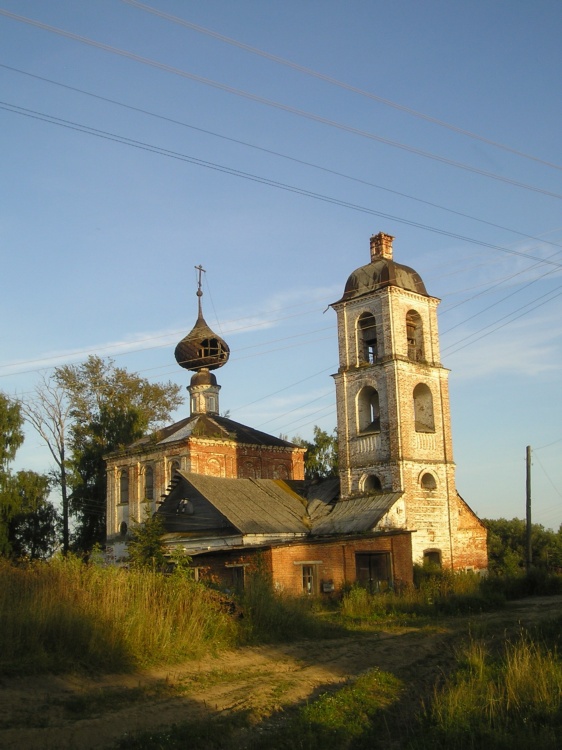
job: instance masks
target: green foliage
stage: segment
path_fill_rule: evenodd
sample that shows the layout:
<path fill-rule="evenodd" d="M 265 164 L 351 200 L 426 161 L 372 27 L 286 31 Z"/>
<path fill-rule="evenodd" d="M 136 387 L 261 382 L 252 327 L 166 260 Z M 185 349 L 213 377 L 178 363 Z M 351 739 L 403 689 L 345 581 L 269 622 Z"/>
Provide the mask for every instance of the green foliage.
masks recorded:
<path fill-rule="evenodd" d="M 71 556 L 17 567 L 0 560 L 0 673 L 9 674 L 82 670 L 124 671 L 159 664 L 169 664 L 233 645 L 236 639 L 236 624 L 218 604 L 215 593 L 185 577 L 167 576 L 144 569 L 139 571 L 85 564 L 81 559 Z"/>
<path fill-rule="evenodd" d="M 471 642 L 460 655 L 458 671 L 435 693 L 432 705 L 427 708 L 424 724 L 418 738 L 410 745 L 412 749 L 433 748 L 466 750 L 478 748 L 525 750 L 530 747 L 552 750 L 559 747 L 562 736 L 562 662 L 556 648 L 547 644 L 542 637 L 534 639 L 524 633 L 517 641 L 507 643 L 502 653 L 498 655 L 491 654 L 483 642 Z M 559 618 L 557 630 L 562 623 Z"/>
<path fill-rule="evenodd" d="M 392 675 L 373 668 L 350 684 L 337 691 L 322 694 L 318 699 L 302 707 L 297 714 L 282 727 L 268 734 L 252 746 L 254 750 L 268 750 L 273 747 L 277 750 L 292 750 L 297 747 L 306 750 L 344 750 L 357 747 L 372 747 L 374 740 L 380 733 L 379 721 L 384 721 L 384 711 L 399 698 L 402 688 L 400 681 Z"/>
<path fill-rule="evenodd" d="M 14 459 L 18 449 L 22 444 L 24 440 L 23 425 L 23 418 L 21 414 L 21 409 L 18 403 L 10 399 L 4 394 L 0 392 L 0 472 L 6 472 L 9 464 Z"/>
<path fill-rule="evenodd" d="M 164 571 L 167 565 L 167 560 L 165 554 L 165 546 L 162 540 L 164 529 L 162 517 L 156 514 L 151 514 L 148 508 L 144 522 L 138 524 L 133 528 L 128 546 L 128 554 L 131 567 L 136 568 L 148 568 L 155 571 Z"/>
<path fill-rule="evenodd" d="M 297 436 L 292 439 L 292 442 L 307 449 L 304 457 L 305 471 L 305 478 L 309 479 L 334 477 L 338 476 L 338 443 L 337 432 L 335 429 L 331 435 L 317 426 L 314 426 L 313 431 L 314 437 L 312 442 L 306 441 Z"/>
<path fill-rule="evenodd" d="M 257 571 L 247 576 L 243 593 L 240 600 L 244 616 L 241 623 L 244 642 L 284 642 L 305 638 L 324 637 L 338 634 L 338 629 L 321 621 L 315 614 L 314 610 L 316 603 L 312 598 L 285 594 L 281 592 L 274 591 L 267 573 L 263 571 Z"/>
<path fill-rule="evenodd" d="M 488 543 L 489 569 L 490 573 L 500 575 L 515 576 L 524 572 L 526 567 L 526 521 L 515 518 L 509 520 L 503 518 L 495 520 L 482 519 L 488 531 Z M 562 571 L 562 531 L 555 532 L 545 529 L 542 525 L 532 524 L 531 531 L 532 559 L 534 567 L 551 572 Z"/>
<path fill-rule="evenodd" d="M 41 475 L 31 471 L 19 471 L 15 478 L 15 489 L 18 499 L 18 507 L 8 524 L 11 556 L 17 558 L 25 558 L 32 560 L 51 557 L 57 547 L 60 518 L 55 508 L 48 500 L 50 481 L 46 475 Z"/>
<path fill-rule="evenodd" d="M 13 474 L 9 465 L 23 441 L 23 419 L 20 404 L 0 393 L 0 555 L 35 558 L 48 556 L 55 549 L 58 517 L 54 508 L 47 500 L 50 483 L 48 477 L 29 471 L 23 471 Z"/>
<path fill-rule="evenodd" d="M 415 573 L 416 586 L 399 591 L 389 590 L 385 592 L 371 594 L 364 588 L 358 585 L 352 586 L 345 592 L 340 605 L 341 618 L 350 625 L 361 626 L 378 621 L 391 622 L 402 622 L 412 618 L 424 617 L 429 618 L 442 615 L 452 615 L 491 610 L 503 605 L 505 598 L 501 590 L 486 585 L 486 579 L 474 574 L 461 572 L 455 573 L 438 569 L 434 571 L 416 566 Z"/>
<path fill-rule="evenodd" d="M 115 366 L 112 360 L 90 356 L 84 364 L 69 365 L 55 369 L 55 381 L 64 391 L 71 405 L 70 447 L 71 451 L 69 484 L 71 489 L 69 503 L 76 527 L 75 548 L 88 551 L 96 542 L 103 542 L 105 533 L 106 476 L 104 456 L 131 443 L 158 427 L 169 418 L 171 412 L 182 402 L 180 387 L 172 383 L 154 384 L 136 374 Z"/>

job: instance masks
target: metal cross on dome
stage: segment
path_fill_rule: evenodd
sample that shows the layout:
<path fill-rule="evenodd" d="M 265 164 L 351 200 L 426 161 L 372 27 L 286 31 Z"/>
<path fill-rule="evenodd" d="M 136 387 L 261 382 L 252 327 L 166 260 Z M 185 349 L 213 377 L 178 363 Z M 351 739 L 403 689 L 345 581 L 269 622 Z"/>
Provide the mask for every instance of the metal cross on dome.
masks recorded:
<path fill-rule="evenodd" d="M 206 271 L 202 266 L 201 264 L 197 266 L 195 266 L 195 268 L 198 272 L 198 285 L 197 296 L 200 297 L 203 295 L 202 288 L 202 273 L 205 273 Z"/>

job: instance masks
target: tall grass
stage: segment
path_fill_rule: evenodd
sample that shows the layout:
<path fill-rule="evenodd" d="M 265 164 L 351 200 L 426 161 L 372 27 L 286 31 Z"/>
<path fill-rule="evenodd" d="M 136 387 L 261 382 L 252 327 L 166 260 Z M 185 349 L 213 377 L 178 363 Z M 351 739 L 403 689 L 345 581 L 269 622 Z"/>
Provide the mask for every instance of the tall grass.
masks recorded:
<path fill-rule="evenodd" d="M 436 691 L 431 707 L 427 710 L 423 730 L 418 739 L 412 743 L 412 748 L 444 748 L 448 750 L 480 748 L 522 750 L 532 747 L 549 750 L 560 747 L 562 740 L 562 662 L 556 649 L 524 633 L 516 642 L 508 642 L 500 657 L 491 655 L 482 642 L 471 642 L 461 655 L 458 672 L 440 689 Z M 559 618 L 558 631 L 562 622 Z"/>
<path fill-rule="evenodd" d="M 247 579 L 241 599 L 243 617 L 240 623 L 243 642 L 250 643 L 285 642 L 300 639 L 336 636 L 342 634 L 342 628 L 326 622 L 319 615 L 319 605 L 316 599 L 304 596 L 296 596 L 274 591 L 268 576 L 260 571 Z"/>
<path fill-rule="evenodd" d="M 486 588 L 485 580 L 472 573 L 456 573 L 440 570 L 426 571 L 422 569 L 416 569 L 416 586 L 407 588 L 399 592 L 391 590 L 381 593 L 371 594 L 364 588 L 354 585 L 344 594 L 341 604 L 341 613 L 344 620 L 354 622 L 383 620 L 387 622 L 407 617 L 429 617 L 446 614 L 462 614 L 484 611 L 501 606 L 505 599 L 500 589 Z"/>
<path fill-rule="evenodd" d="M 222 611 L 215 595 L 204 587 L 180 576 L 165 577 L 157 573 L 86 565 L 77 559 L 69 558 L 19 568 L 0 562 L 0 671 L 5 673 L 85 669 L 118 671 L 195 657 L 206 650 L 235 644 L 237 628 L 227 613 Z"/>

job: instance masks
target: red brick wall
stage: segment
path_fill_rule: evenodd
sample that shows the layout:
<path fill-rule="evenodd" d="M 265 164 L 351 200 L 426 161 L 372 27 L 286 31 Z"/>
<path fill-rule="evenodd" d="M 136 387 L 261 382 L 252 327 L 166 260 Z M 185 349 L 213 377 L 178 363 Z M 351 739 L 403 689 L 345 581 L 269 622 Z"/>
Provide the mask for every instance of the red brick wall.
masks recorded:
<path fill-rule="evenodd" d="M 324 582 L 333 582 L 336 591 L 340 590 L 344 584 L 353 584 L 356 580 L 356 553 L 387 552 L 391 553 L 393 581 L 396 584 L 413 584 L 412 576 L 411 537 L 409 533 L 358 539 L 276 547 L 271 550 L 273 579 L 274 585 L 283 590 L 296 594 L 303 593 L 302 564 L 311 563 L 316 566 L 320 591 Z"/>
<path fill-rule="evenodd" d="M 303 452 L 292 449 L 272 448 L 253 446 L 242 446 L 227 442 L 215 442 L 192 439 L 189 443 L 189 452 L 191 463 L 191 471 L 201 474 L 231 478 L 284 479 L 304 479 L 304 473 Z"/>
<path fill-rule="evenodd" d="M 356 580 L 356 560 L 354 556 L 358 553 L 389 552 L 391 556 L 393 583 L 397 585 L 411 585 L 413 581 L 411 535 L 406 533 L 346 540 L 287 545 L 259 550 L 228 551 L 223 553 L 211 553 L 195 557 L 192 564 L 199 568 L 201 578 L 229 589 L 232 581 L 231 565 L 239 564 L 244 565 L 246 574 L 262 569 L 271 575 L 275 588 L 294 594 L 303 594 L 303 564 L 309 563 L 315 567 L 319 589 L 318 593 L 322 593 L 322 583 L 332 582 L 337 593 L 346 584 L 353 584 Z"/>

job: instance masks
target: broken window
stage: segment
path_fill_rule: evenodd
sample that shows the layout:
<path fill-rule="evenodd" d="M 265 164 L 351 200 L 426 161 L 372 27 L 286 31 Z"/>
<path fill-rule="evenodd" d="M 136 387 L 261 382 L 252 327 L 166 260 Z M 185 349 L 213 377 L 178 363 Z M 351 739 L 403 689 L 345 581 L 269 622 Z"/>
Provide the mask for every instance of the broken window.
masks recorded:
<path fill-rule="evenodd" d="M 414 388 L 413 395 L 415 430 L 416 432 L 429 433 L 435 432 L 435 428 L 433 406 L 433 397 L 430 389 L 425 383 L 420 383 Z"/>
<path fill-rule="evenodd" d="M 378 353 L 377 339 L 376 318 L 370 313 L 365 313 L 358 319 L 358 354 L 360 362 L 372 364 L 377 361 Z"/>
<path fill-rule="evenodd" d="M 153 500 L 154 496 L 154 474 L 152 466 L 146 466 L 144 473 L 144 498 L 147 500 Z"/>
<path fill-rule="evenodd" d="M 125 504 L 129 502 L 129 477 L 127 469 L 123 469 L 120 473 L 119 480 L 119 503 Z"/>
<path fill-rule="evenodd" d="M 224 360 L 227 356 L 227 352 L 222 342 L 215 338 L 210 338 L 201 341 L 198 353 L 198 358 L 213 357 L 217 357 Z"/>
<path fill-rule="evenodd" d="M 227 564 L 226 581 L 228 587 L 232 592 L 241 593 L 244 589 L 244 564 L 237 565 L 235 564 Z"/>
<path fill-rule="evenodd" d="M 303 592 L 309 595 L 313 595 L 317 593 L 317 584 L 316 565 L 302 565 L 302 582 Z"/>
<path fill-rule="evenodd" d="M 358 432 L 380 432 L 380 420 L 379 397 L 377 390 L 370 386 L 365 386 L 359 393 L 357 399 L 357 412 Z"/>
<path fill-rule="evenodd" d="M 424 567 L 437 567 L 441 568 L 441 550 L 425 550 L 423 554 L 423 563 Z"/>
<path fill-rule="evenodd" d="M 374 593 L 387 590 L 392 585 L 392 574 L 390 553 L 386 552 L 377 552 L 373 553 L 356 553 L 356 580 L 359 585 Z"/>
<path fill-rule="evenodd" d="M 174 476 L 175 473 L 180 470 L 180 462 L 177 460 L 173 460 L 170 465 L 170 480 L 172 480 Z"/>
<path fill-rule="evenodd" d="M 423 338 L 423 324 L 420 316 L 415 310 L 411 310 L 407 313 L 406 320 L 406 332 L 407 340 L 408 358 L 414 361 L 422 361 L 425 359 Z"/>

